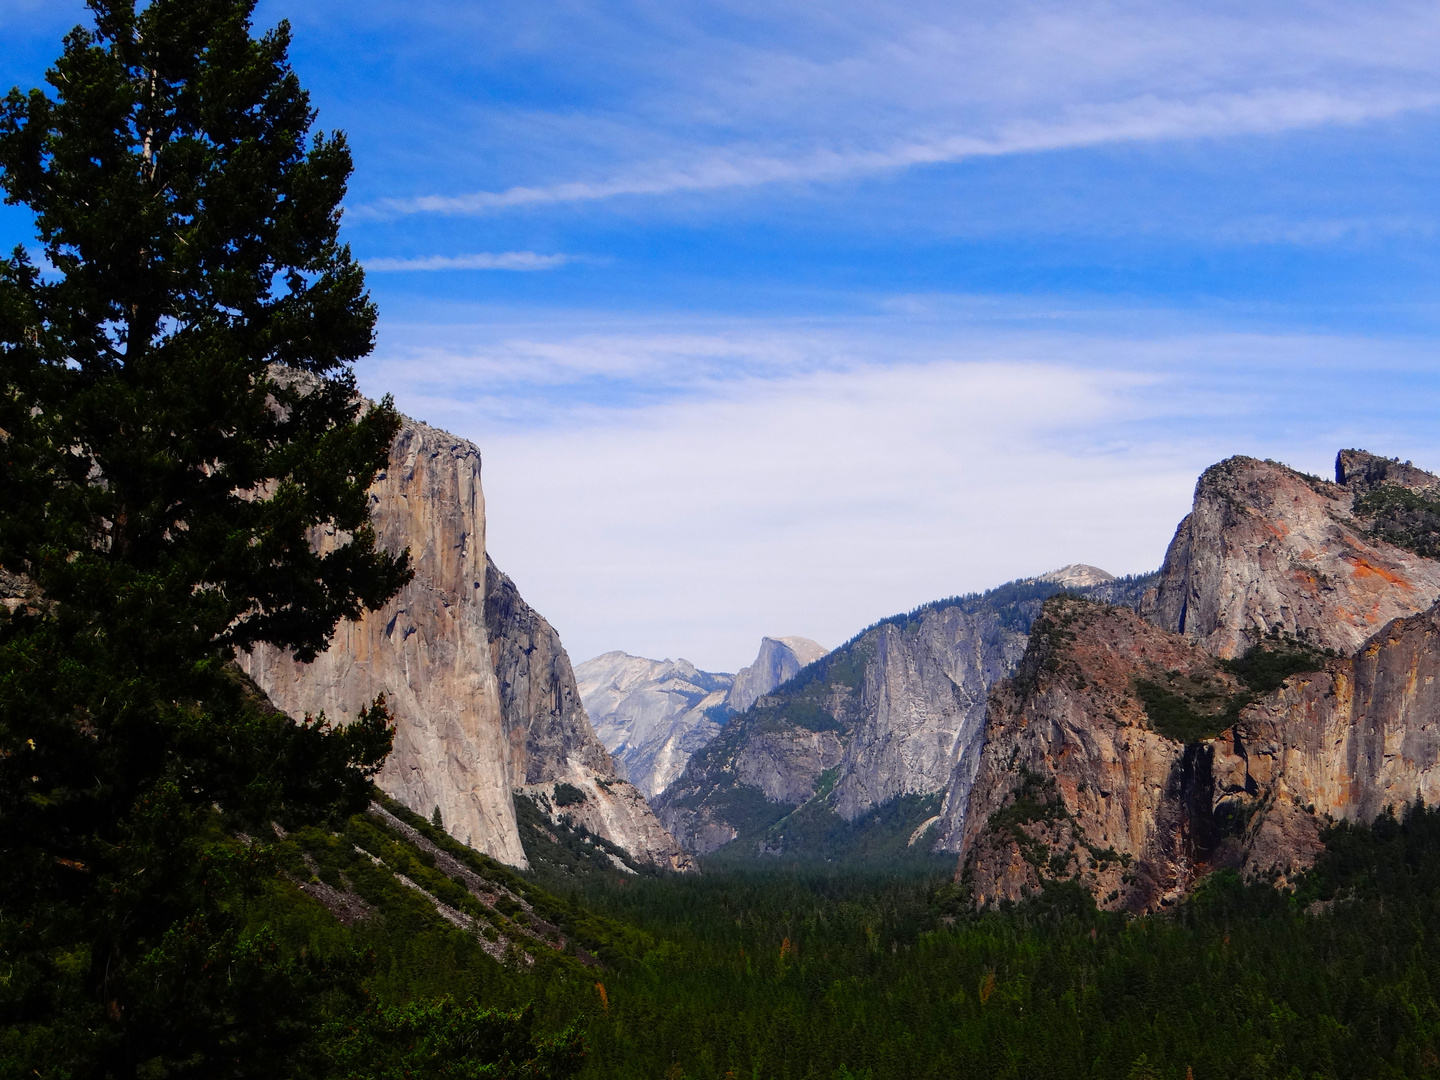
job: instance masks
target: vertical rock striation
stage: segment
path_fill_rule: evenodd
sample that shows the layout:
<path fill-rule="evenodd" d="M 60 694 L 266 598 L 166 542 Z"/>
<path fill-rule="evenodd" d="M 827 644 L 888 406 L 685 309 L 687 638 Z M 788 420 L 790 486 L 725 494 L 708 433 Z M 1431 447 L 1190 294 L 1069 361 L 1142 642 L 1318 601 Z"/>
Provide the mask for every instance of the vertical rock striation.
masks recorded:
<path fill-rule="evenodd" d="M 976 904 L 1018 899 L 1056 880 L 1080 881 L 1105 906 L 1145 912 L 1174 901 L 1211 867 L 1234 867 L 1251 879 L 1285 882 L 1314 863 L 1327 822 L 1369 821 L 1385 810 L 1440 796 L 1440 659 L 1440 564 L 1410 551 L 1434 549 L 1437 516 L 1431 500 L 1440 480 L 1412 466 L 1359 451 L 1341 451 L 1334 485 L 1272 463 L 1237 457 L 1206 471 L 1197 487 L 1195 508 L 1176 533 L 1157 589 L 1142 605 L 1153 626 L 1129 612 L 1060 598 L 1047 604 L 1015 677 L 996 686 L 989 699 L 987 740 L 970 803 L 958 875 L 971 885 Z"/>
<path fill-rule="evenodd" d="M 513 586 L 487 559 L 480 451 L 471 443 L 407 418 L 392 445 L 390 463 L 371 488 L 372 516 L 380 543 L 391 553 L 410 548 L 415 578 L 383 608 L 339 626 L 329 649 L 310 664 L 299 664 L 287 653 L 265 645 L 240 658 L 241 666 L 281 709 L 294 716 L 323 713 L 341 723 L 384 692 L 396 719 L 395 748 L 377 780 L 379 787 L 426 817 L 437 807 L 447 830 L 458 839 L 511 865 L 526 866 L 514 808 L 515 790 L 570 779 L 593 789 L 614 777 L 614 765 L 589 728 L 563 648 L 553 630 L 520 599 Z M 669 866 L 684 861 L 637 791 L 622 783 L 593 800 L 585 824 L 642 859 Z"/>
<path fill-rule="evenodd" d="M 377 781 L 381 788 L 418 813 L 428 816 L 438 806 L 447 830 L 460 841 L 512 865 L 526 865 L 515 822 L 510 757 L 485 621 L 485 507 L 480 481 L 481 457 L 477 447 L 426 424 L 406 420 L 397 434 L 386 470 L 378 475 L 369 495 L 379 542 L 390 553 L 410 548 L 415 578 L 384 607 L 338 627 L 330 648 L 310 664 L 297 664 L 286 651 L 260 645 L 239 663 L 280 708 L 291 715 L 321 714 L 341 723 L 383 692 L 397 721 L 394 749 Z"/>
<path fill-rule="evenodd" d="M 1422 799 L 1433 806 L 1440 792 L 1440 606 L 1390 623 L 1351 657 L 1332 660 L 1320 671 L 1290 677 L 1282 688 L 1246 710 L 1232 730 L 1213 744 L 1214 806 L 1221 820 L 1249 820 L 1243 866 L 1251 876 L 1288 875 L 1309 865 L 1318 849 L 1318 831 L 1326 820 L 1372 821 L 1378 814 Z"/>
<path fill-rule="evenodd" d="M 803 668 L 825 655 L 829 651 L 807 637 L 791 636 L 779 638 L 763 637 L 756 660 L 735 675 L 724 703 L 736 713 L 746 711 L 760 698 L 792 678 Z"/>
<path fill-rule="evenodd" d="M 657 800 L 657 814 L 683 845 L 702 854 L 733 842 L 767 853 L 805 854 L 806 837 L 793 826 L 795 811 L 804 806 L 827 836 L 858 826 L 891 808 L 904 805 L 915 820 L 893 822 L 901 850 L 909 838 L 940 850 L 957 851 L 983 736 L 986 696 L 991 685 L 1010 672 L 1023 654 L 1030 625 L 1045 598 L 1069 587 L 1123 601 L 1135 599 L 1149 582 L 1118 581 L 1092 567 L 1068 567 L 1046 578 L 1013 583 L 979 596 L 956 597 L 881 622 L 807 668 L 728 723 L 711 743 L 693 756 L 683 775 Z"/>
<path fill-rule="evenodd" d="M 1182 741 L 1156 731 L 1136 688 L 1138 679 L 1214 694 L 1216 703 L 1226 703 L 1241 689 L 1235 679 L 1194 642 L 1156 628 L 1132 611 L 1066 597 L 1050 601 L 1035 625 L 1026 654 L 1014 677 L 998 684 L 990 696 L 987 741 L 965 821 L 959 876 L 970 884 L 977 905 L 1019 900 L 1054 880 L 1081 881 L 1105 908 L 1145 911 L 1181 897 L 1207 865 L 1211 850 L 1209 791 L 1204 782 L 1204 765 Z"/>
<path fill-rule="evenodd" d="M 600 739 L 615 756 L 625 775 L 650 798 L 657 797 L 682 773 L 692 755 L 717 736 L 729 715 L 742 711 L 828 652 L 809 638 L 793 637 L 763 638 L 755 661 L 735 675 L 702 671 L 686 660 L 649 660 L 614 651 L 580 664 L 576 671 L 584 702 Z"/>
<path fill-rule="evenodd" d="M 642 860 L 671 870 L 690 870 L 692 863 L 658 821 L 640 791 L 617 774 L 615 763 L 592 729 L 584 709 L 569 658 L 552 626 L 524 602 L 511 580 L 487 560 L 485 619 L 490 641 L 490 658 L 498 679 L 501 713 L 510 751 L 513 785 L 556 817 L 563 815 Z M 568 805 L 556 790 L 565 784 L 584 797 Z"/>

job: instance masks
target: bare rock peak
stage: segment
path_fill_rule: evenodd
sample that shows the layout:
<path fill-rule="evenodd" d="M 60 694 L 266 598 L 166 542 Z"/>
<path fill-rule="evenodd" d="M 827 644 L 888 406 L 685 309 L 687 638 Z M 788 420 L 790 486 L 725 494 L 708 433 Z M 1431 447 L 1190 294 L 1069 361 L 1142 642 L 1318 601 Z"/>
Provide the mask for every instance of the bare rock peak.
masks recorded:
<path fill-rule="evenodd" d="M 1349 654 L 1388 621 L 1424 610 L 1440 596 L 1440 564 L 1389 543 L 1352 516 L 1349 490 L 1274 462 L 1237 455 L 1206 470 L 1197 485 L 1192 513 L 1182 521 L 1166 554 L 1156 595 L 1145 604 L 1145 614 L 1164 629 L 1188 636 L 1219 657 L 1236 657 L 1265 635 L 1277 631 Z"/>
<path fill-rule="evenodd" d="M 1385 485 L 1396 485 L 1418 491 L 1428 491 L 1440 486 L 1440 477 L 1414 466 L 1410 461 L 1401 462 L 1398 458 L 1387 458 L 1357 449 L 1340 450 L 1337 455 L 1335 468 L 1336 482 L 1359 496 Z"/>
<path fill-rule="evenodd" d="M 827 654 L 829 650 L 810 639 L 798 636 L 774 637 L 763 637 L 755 662 L 737 673 L 725 703 L 736 712 L 745 712 L 761 698 L 794 676 L 802 669 Z"/>
<path fill-rule="evenodd" d="M 1033 580 L 1037 582 L 1057 584 L 1065 588 L 1084 588 L 1100 585 L 1116 580 L 1116 576 L 1092 565 L 1076 563 L 1068 565 L 1038 576 Z"/>

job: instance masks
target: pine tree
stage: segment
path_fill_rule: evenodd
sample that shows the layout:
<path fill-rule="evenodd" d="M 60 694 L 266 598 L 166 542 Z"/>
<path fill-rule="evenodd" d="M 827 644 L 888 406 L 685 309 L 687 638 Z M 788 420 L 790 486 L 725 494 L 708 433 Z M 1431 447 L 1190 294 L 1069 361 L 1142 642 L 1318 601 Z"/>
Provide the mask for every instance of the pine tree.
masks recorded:
<path fill-rule="evenodd" d="M 12 91 L 0 106 L 0 182 L 9 201 L 32 211 L 44 263 L 17 249 L 0 267 L 0 582 L 10 594 L 0 618 L 0 959 L 0 1072 L 28 1075 L 288 1075 L 302 1071 L 315 1003 L 340 985 L 318 967 L 285 958 L 267 934 L 243 927 L 243 897 L 273 876 L 262 840 L 271 824 L 330 820 L 362 807 L 391 740 L 383 702 L 340 729 L 280 717 L 227 664 L 237 650 L 268 641 L 308 660 L 325 648 L 338 622 L 379 606 L 409 578 L 408 557 L 379 549 L 365 496 L 399 423 L 390 400 L 368 407 L 358 398 L 351 363 L 371 351 L 375 316 L 360 268 L 337 235 L 351 159 L 342 135 L 310 135 L 315 113 L 288 62 L 288 26 L 251 36 L 252 0 L 89 0 L 95 26 L 71 32 L 44 90 Z"/>

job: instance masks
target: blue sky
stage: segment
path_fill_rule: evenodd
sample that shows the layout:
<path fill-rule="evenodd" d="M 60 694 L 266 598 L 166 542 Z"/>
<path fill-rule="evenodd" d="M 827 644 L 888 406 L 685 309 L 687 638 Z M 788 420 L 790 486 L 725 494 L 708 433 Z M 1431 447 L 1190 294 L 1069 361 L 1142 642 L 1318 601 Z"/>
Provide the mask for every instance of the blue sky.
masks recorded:
<path fill-rule="evenodd" d="M 347 130 L 357 158 L 345 228 L 383 312 L 379 349 L 360 369 L 365 389 L 478 442 L 485 452 L 490 550 L 580 659 L 611 648 L 731 669 L 748 661 L 761 634 L 805 634 L 832 646 L 873 620 L 929 599 L 1082 560 L 1122 573 L 1156 567 L 1201 468 L 1232 453 L 1251 453 L 1327 473 L 1336 449 L 1356 444 L 1440 468 L 1437 289 L 1440 284 L 1440 11 L 1433 4 L 857 3 L 710 2 L 399 3 L 263 0 L 256 25 L 292 20 L 295 64 L 327 126 Z M 84 7 L 69 0 L 8 0 L 0 9 L 0 83 L 35 83 Z M 0 215 L 0 240 L 26 240 L 23 214 Z"/>

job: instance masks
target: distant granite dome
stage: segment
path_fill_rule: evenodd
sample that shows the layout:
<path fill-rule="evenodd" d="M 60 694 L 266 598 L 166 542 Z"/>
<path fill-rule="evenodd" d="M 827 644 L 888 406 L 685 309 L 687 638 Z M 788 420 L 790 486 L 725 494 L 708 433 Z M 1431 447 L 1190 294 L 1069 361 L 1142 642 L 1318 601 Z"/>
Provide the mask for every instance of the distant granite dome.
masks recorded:
<path fill-rule="evenodd" d="M 747 710 L 761 697 L 790 679 L 803 668 L 827 654 L 829 650 L 810 639 L 797 636 L 779 638 L 763 637 L 756 661 L 736 674 L 725 703 L 737 713 Z"/>
<path fill-rule="evenodd" d="M 691 756 L 716 737 L 729 715 L 744 711 L 760 697 L 769 693 L 828 651 L 808 638 L 794 636 L 762 639 L 756 661 L 736 674 L 703 671 L 687 660 L 652 660 L 613 650 L 578 665 L 575 670 L 579 693 L 598 737 L 614 757 L 624 776 L 650 799 L 660 795 L 684 770 Z"/>
<path fill-rule="evenodd" d="M 1116 580 L 1115 576 L 1097 567 L 1085 564 L 1071 564 L 1041 575 L 1032 580 L 1039 582 L 1057 584 L 1064 588 L 1087 588 L 1107 583 Z"/>

